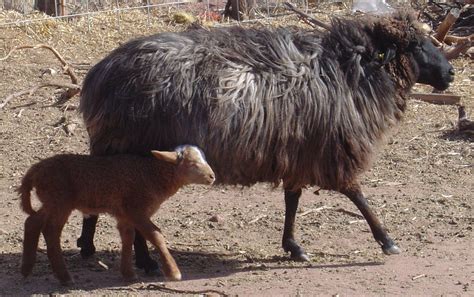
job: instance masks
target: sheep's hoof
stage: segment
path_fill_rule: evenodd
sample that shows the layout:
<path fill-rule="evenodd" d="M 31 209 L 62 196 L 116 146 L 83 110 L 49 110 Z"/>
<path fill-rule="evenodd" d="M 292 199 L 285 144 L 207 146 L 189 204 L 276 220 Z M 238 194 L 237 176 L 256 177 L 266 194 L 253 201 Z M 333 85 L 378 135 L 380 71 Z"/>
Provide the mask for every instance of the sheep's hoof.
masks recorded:
<path fill-rule="evenodd" d="M 295 261 L 302 262 L 309 262 L 310 260 L 309 256 L 304 252 L 300 253 L 291 253 L 291 259 Z"/>
<path fill-rule="evenodd" d="M 33 265 L 29 264 L 28 265 L 23 263 L 21 267 L 21 273 L 23 276 L 25 278 L 30 275 L 31 272 L 33 268 Z"/>
<path fill-rule="evenodd" d="M 386 246 L 382 246 L 382 251 L 383 249 L 384 254 L 389 255 L 401 254 L 401 250 L 396 244 L 392 243 L 391 245 Z"/>
<path fill-rule="evenodd" d="M 135 265 L 136 267 L 140 269 L 144 269 L 145 273 L 148 275 L 161 275 L 161 272 L 160 272 L 158 263 L 154 260 L 150 258 L 149 258 L 145 260 L 136 260 Z"/>
<path fill-rule="evenodd" d="M 80 247 L 81 249 L 80 253 L 82 257 L 83 258 L 87 258 L 95 254 L 96 250 L 94 245 L 85 243 L 81 236 L 80 238 L 77 239 L 77 247 Z"/>
<path fill-rule="evenodd" d="M 133 273 L 129 273 L 123 274 L 123 278 L 125 282 L 130 282 L 128 283 L 136 282 L 138 279 L 138 277 L 135 272 L 131 272 Z"/>
<path fill-rule="evenodd" d="M 72 279 L 68 278 L 69 279 L 60 280 L 61 285 L 67 287 L 72 286 L 74 285 L 74 281 Z"/>
<path fill-rule="evenodd" d="M 309 257 L 305 252 L 293 239 L 286 241 L 287 242 L 283 244 L 283 248 L 285 252 L 290 252 L 290 258 L 295 261 L 305 262 L 309 262 L 310 261 Z"/>

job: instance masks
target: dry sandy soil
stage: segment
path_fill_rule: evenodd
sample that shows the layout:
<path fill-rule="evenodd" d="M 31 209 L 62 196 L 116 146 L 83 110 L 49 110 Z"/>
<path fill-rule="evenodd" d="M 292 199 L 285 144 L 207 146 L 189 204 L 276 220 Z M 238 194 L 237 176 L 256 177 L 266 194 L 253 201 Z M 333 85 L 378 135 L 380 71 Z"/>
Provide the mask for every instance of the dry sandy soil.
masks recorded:
<path fill-rule="evenodd" d="M 87 153 L 88 139 L 77 111 L 78 97 L 73 98 L 63 107 L 53 106 L 60 92 L 53 87 L 13 99 L 0 113 L 0 283 L 0 295 L 60 294 L 84 295 L 147 294 L 200 294 L 313 296 L 317 295 L 348 296 L 357 295 L 372 296 L 389 295 L 474 296 L 473 211 L 473 137 L 456 132 L 457 108 L 411 101 L 405 119 L 380 150 L 372 170 L 362 176 L 362 184 L 371 204 L 403 251 L 401 255 L 386 257 L 374 241 L 368 227 L 349 200 L 338 193 L 321 191 L 320 195 L 313 194 L 315 188 L 305 189 L 297 219 L 297 237 L 311 257 L 311 263 L 296 263 L 289 261 L 280 246 L 284 214 L 282 191 L 261 183 L 250 188 L 217 187 L 209 188 L 194 186 L 184 188 L 165 204 L 153 219 L 163 230 L 184 277 L 184 281 L 167 283 L 158 275 L 148 276 L 141 272 L 139 282 L 131 284 L 122 282 L 118 272 L 120 242 L 113 218 L 101 216 L 95 243 L 98 251 L 94 257 L 83 261 L 75 244 L 81 230 L 81 214 L 74 213 L 64 230 L 62 239 L 67 265 L 75 281 L 75 286 L 68 288 L 61 287 L 52 275 L 46 255 L 44 240 L 40 244 L 37 263 L 31 276 L 25 280 L 19 275 L 24 219 L 14 188 L 27 168 L 40 159 L 62 152 Z M 85 20 L 69 23 L 51 22 L 0 30 L 0 56 L 4 56 L 15 45 L 46 43 L 58 49 L 75 68 L 82 79 L 87 69 L 119 44 L 135 36 L 166 30 L 181 30 L 181 26 L 170 26 L 165 18 L 154 17 L 149 28 L 144 25 L 147 19 L 143 15 L 131 13 L 121 19 L 121 30 L 117 31 L 115 19 L 92 19 L 89 27 Z M 49 51 L 39 49 L 15 52 L 10 58 L 0 61 L 0 101 L 11 94 L 50 80 L 68 82 L 57 61 Z M 458 76 L 449 91 L 461 95 L 468 111 L 474 115 L 472 60 L 459 58 L 453 62 Z M 217 223 L 210 220 L 214 216 L 218 217 Z M 0 11 L 0 17 L 6 17 L 6 13 Z"/>

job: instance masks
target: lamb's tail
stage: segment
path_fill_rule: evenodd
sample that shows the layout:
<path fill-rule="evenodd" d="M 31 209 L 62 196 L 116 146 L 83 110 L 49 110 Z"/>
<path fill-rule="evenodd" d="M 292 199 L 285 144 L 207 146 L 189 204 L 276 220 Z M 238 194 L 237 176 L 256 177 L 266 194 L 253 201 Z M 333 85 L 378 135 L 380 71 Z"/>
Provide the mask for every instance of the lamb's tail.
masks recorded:
<path fill-rule="evenodd" d="M 31 191 L 33 187 L 33 174 L 34 176 L 33 168 L 31 168 L 25 175 L 22 180 L 21 185 L 17 188 L 17 192 L 19 193 L 21 200 L 21 207 L 23 211 L 30 215 L 34 214 L 37 212 L 32 208 L 31 199 Z"/>

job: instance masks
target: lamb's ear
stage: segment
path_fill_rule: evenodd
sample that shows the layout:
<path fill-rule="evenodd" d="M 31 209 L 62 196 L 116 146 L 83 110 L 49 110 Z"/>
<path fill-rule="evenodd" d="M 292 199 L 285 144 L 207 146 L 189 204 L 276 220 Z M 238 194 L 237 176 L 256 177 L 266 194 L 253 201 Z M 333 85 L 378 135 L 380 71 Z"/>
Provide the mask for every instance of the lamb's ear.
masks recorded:
<path fill-rule="evenodd" d="M 155 150 L 151 151 L 154 157 L 160 160 L 162 160 L 173 164 L 177 164 L 179 159 L 179 156 L 177 152 L 173 151 L 160 151 Z"/>

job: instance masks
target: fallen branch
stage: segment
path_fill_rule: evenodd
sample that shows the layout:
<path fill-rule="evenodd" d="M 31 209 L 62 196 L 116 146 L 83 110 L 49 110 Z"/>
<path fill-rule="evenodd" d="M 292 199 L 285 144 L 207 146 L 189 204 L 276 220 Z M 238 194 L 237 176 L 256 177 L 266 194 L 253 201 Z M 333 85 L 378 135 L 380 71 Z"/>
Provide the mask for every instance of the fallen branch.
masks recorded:
<path fill-rule="evenodd" d="M 47 87 L 53 87 L 68 88 L 68 92 L 67 90 L 63 95 L 67 93 L 68 93 L 69 98 L 80 92 L 81 87 L 80 86 L 76 84 L 65 83 L 51 82 L 47 82 L 49 83 L 44 83 L 27 90 L 23 90 L 16 93 L 14 93 L 6 97 L 2 103 L 0 105 L 0 111 L 8 102 L 17 97 L 22 96 L 27 94 L 31 96 L 32 95 L 37 91 L 42 88 Z"/>
<path fill-rule="evenodd" d="M 16 46 L 10 50 L 10 51 L 4 58 L 0 58 L 0 62 L 1 61 L 8 59 L 11 54 L 15 51 L 21 50 L 24 49 L 31 49 L 44 48 L 50 50 L 57 58 L 61 63 L 63 67 L 63 70 L 70 76 L 72 84 L 78 84 L 79 80 L 75 74 L 72 67 L 71 67 L 59 53 L 57 50 L 50 46 L 45 44 L 39 44 L 35 45 L 32 45 Z"/>
<path fill-rule="evenodd" d="M 456 44 L 455 46 L 444 50 L 444 54 L 447 59 L 449 60 L 457 58 L 461 53 L 466 53 L 471 46 L 472 46 L 472 42 L 468 40 L 466 40 Z"/>
<path fill-rule="evenodd" d="M 327 30 L 329 30 L 332 28 L 327 24 L 322 22 L 309 15 L 294 7 L 293 5 L 288 2 L 284 2 L 285 7 L 290 10 L 296 13 L 300 18 L 314 27 L 318 26 Z"/>
<path fill-rule="evenodd" d="M 49 82 L 41 84 L 32 88 L 28 90 L 24 90 L 10 95 L 6 98 L 3 101 L 0 105 L 0 109 L 6 106 L 8 102 L 17 97 L 27 94 L 31 95 L 35 93 L 38 89 L 51 86 L 63 88 L 67 89 L 61 96 L 59 101 L 54 105 L 61 105 L 77 94 L 81 91 L 81 84 L 73 69 L 66 61 L 57 50 L 50 46 L 45 44 L 38 44 L 36 45 L 32 45 L 16 46 L 11 49 L 6 56 L 0 59 L 2 61 L 8 59 L 14 51 L 25 49 L 31 49 L 44 48 L 50 50 L 55 56 L 59 60 L 63 67 L 63 71 L 70 77 L 72 83 Z"/>
<path fill-rule="evenodd" d="M 456 44 L 461 42 L 470 41 L 474 41 L 474 34 L 470 34 L 472 35 L 462 37 L 458 36 L 447 35 L 445 38 L 444 42 L 449 45 Z"/>
<path fill-rule="evenodd" d="M 216 294 L 220 296 L 229 296 L 229 295 L 221 291 L 211 289 L 205 290 L 184 290 L 169 288 L 164 285 L 153 284 L 149 284 L 146 286 L 144 286 L 137 289 L 142 290 L 156 290 L 167 293 L 189 294 L 195 295 L 210 294 Z"/>
<path fill-rule="evenodd" d="M 443 42 L 447 34 L 460 15 L 460 10 L 456 8 L 452 8 L 438 28 L 435 36 L 438 41 Z"/>
<path fill-rule="evenodd" d="M 454 105 L 459 104 L 461 97 L 462 96 L 451 94 L 447 94 L 427 93 L 410 93 L 409 95 L 413 98 L 419 100 L 435 104 L 444 105 Z"/>

